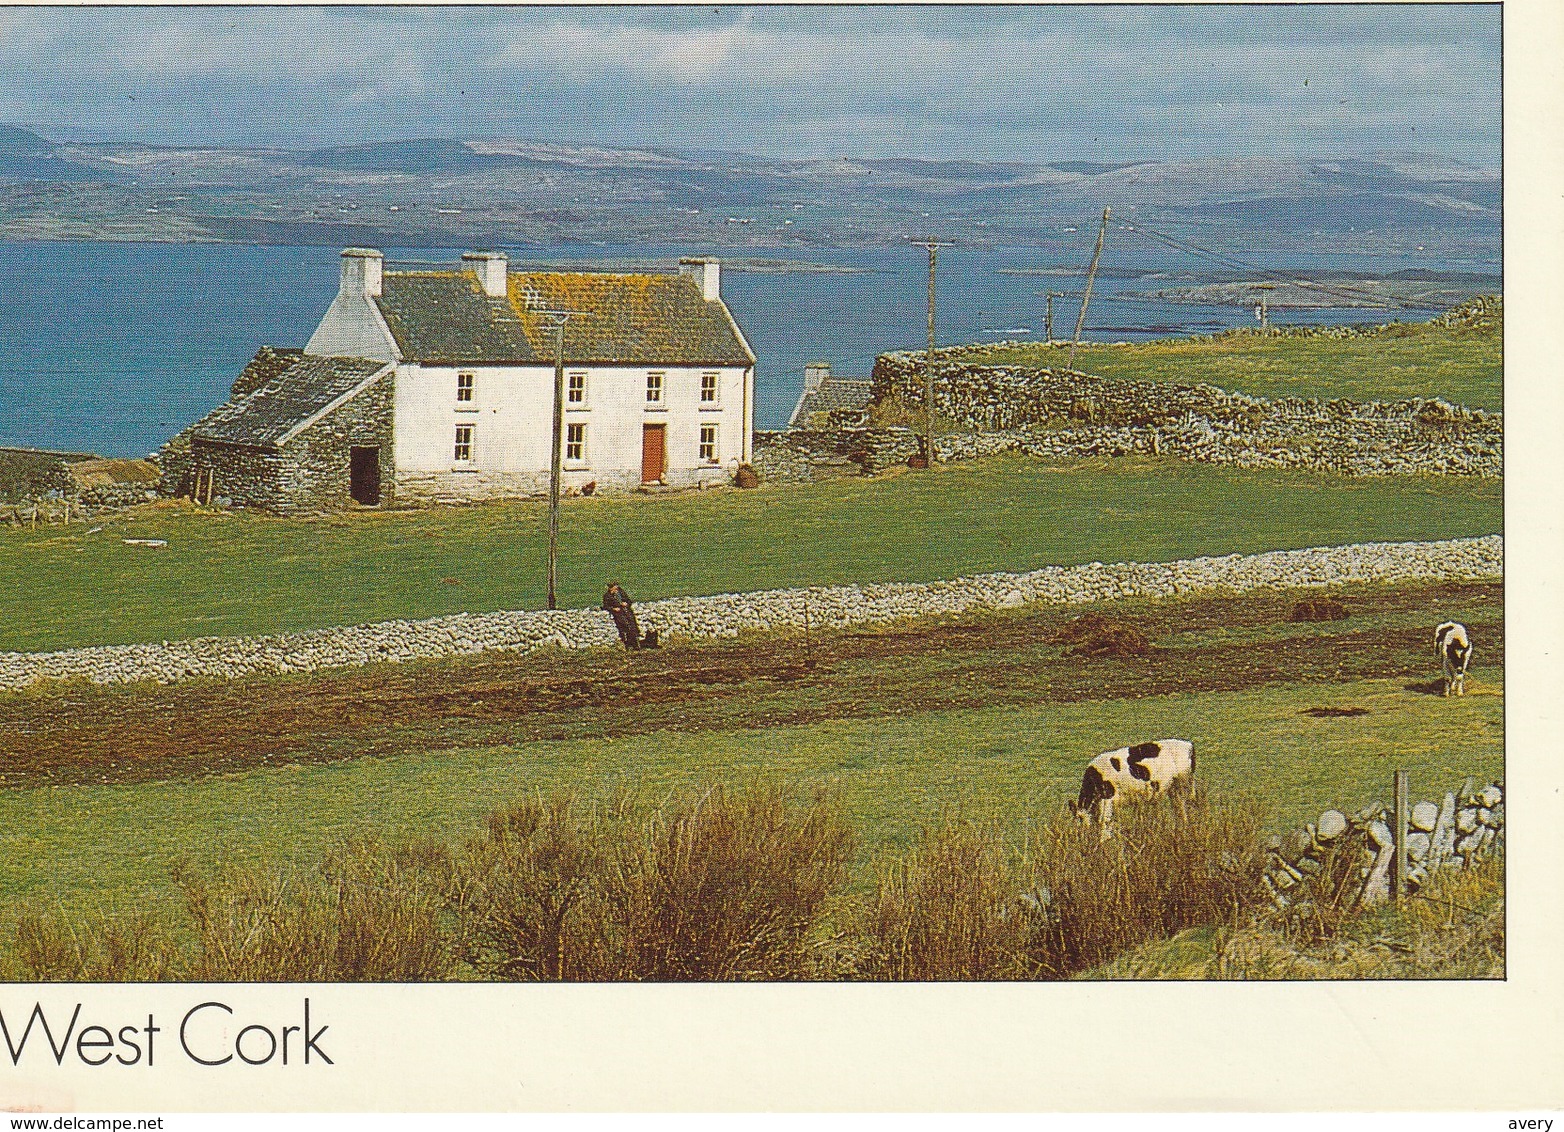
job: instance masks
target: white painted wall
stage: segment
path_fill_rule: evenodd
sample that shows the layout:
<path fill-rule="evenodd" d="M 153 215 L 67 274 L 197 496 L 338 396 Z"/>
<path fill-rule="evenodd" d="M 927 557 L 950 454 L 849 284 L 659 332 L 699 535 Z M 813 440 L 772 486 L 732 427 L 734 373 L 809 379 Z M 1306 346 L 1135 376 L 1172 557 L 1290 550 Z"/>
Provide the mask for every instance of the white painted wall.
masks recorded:
<path fill-rule="evenodd" d="M 398 498 L 484 498 L 543 494 L 549 485 L 553 366 L 430 366 L 405 363 L 397 368 L 395 408 L 395 455 Z M 565 463 L 563 484 L 570 491 L 594 481 L 602 490 L 630 490 L 640 486 L 643 424 L 660 422 L 666 426 L 666 483 L 680 487 L 727 481 L 737 463 L 749 459 L 753 373 L 746 367 L 667 367 L 664 373 L 661 406 L 646 402 L 647 367 L 566 367 L 566 373 L 586 373 L 586 399 L 580 406 L 566 404 L 565 422 L 586 425 L 586 449 L 583 461 Z M 472 461 L 461 465 L 454 460 L 456 425 L 473 424 Z M 700 425 L 717 426 L 717 452 L 714 464 L 699 460 Z M 718 373 L 718 397 L 714 406 L 700 402 L 701 374 Z M 473 373 L 473 400 L 457 401 L 457 374 Z"/>
<path fill-rule="evenodd" d="M 378 309 L 370 299 L 361 294 L 339 292 L 306 345 L 305 352 L 310 355 L 359 357 L 391 362 L 398 361 L 398 354 L 392 337 Z"/>

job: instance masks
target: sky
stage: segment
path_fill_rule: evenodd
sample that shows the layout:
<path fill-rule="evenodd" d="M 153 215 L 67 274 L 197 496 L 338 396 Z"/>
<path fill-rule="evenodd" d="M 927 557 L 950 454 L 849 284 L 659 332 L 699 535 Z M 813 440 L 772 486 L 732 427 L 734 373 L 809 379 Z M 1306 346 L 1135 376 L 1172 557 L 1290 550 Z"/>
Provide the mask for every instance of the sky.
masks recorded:
<path fill-rule="evenodd" d="M 0 118 L 58 139 L 307 147 L 375 140 L 440 137 L 515 137 L 584 144 L 727 150 L 781 158 L 884 157 L 1123 161 L 1222 156 L 1343 156 L 1425 152 L 1492 169 L 1500 164 L 1500 13 L 1498 5 L 1363 5 L 924 7 L 4 8 L 0 10 Z"/>

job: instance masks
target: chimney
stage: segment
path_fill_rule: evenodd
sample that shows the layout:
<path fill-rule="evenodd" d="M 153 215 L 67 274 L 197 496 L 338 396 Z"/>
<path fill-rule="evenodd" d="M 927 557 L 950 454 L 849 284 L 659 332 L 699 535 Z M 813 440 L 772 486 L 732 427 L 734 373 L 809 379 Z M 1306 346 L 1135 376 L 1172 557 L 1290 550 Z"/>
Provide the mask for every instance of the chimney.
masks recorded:
<path fill-rule="evenodd" d="M 693 279 L 701 289 L 702 297 L 705 301 L 717 300 L 720 296 L 720 264 L 717 259 L 709 257 L 692 257 L 680 259 L 680 274 Z"/>
<path fill-rule="evenodd" d="M 804 387 L 806 392 L 818 391 L 831 376 L 831 365 L 826 362 L 814 362 L 806 364 L 804 371 Z"/>
<path fill-rule="evenodd" d="M 340 289 L 343 294 L 360 295 L 371 298 L 378 297 L 382 294 L 383 254 L 380 250 L 356 247 L 344 249 L 341 254 L 342 260 Z"/>
<path fill-rule="evenodd" d="M 462 254 L 463 266 L 473 269 L 485 295 L 492 297 L 504 297 L 507 293 L 507 256 L 503 253 L 484 251 L 475 251 Z"/>

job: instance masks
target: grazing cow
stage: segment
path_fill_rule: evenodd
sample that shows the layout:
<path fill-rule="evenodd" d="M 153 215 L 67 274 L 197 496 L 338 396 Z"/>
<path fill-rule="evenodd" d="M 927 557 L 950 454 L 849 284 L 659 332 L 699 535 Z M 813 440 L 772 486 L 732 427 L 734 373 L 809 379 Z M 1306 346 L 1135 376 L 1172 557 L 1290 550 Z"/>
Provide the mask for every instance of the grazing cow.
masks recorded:
<path fill-rule="evenodd" d="M 1181 800 L 1193 790 L 1195 761 L 1193 743 L 1182 739 L 1164 739 L 1139 744 L 1103 753 L 1092 759 L 1084 773 L 1079 797 L 1068 805 L 1078 818 L 1087 822 L 1095 821 L 1105 827 L 1110 820 L 1114 801 L 1119 798 L 1128 803 L 1157 797 L 1166 794 Z"/>
<path fill-rule="evenodd" d="M 1435 636 L 1436 647 L 1441 659 L 1444 695 L 1464 695 L 1464 684 L 1472 653 L 1472 647 L 1469 634 L 1465 626 L 1456 622 L 1444 622 L 1436 627 Z"/>

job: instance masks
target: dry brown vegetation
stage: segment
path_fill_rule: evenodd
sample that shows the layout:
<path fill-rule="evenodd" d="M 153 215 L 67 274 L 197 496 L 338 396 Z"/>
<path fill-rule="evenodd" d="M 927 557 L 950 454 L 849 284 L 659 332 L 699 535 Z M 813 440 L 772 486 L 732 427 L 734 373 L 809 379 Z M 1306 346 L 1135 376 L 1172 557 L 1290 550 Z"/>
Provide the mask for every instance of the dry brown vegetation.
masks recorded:
<path fill-rule="evenodd" d="M 12 923 L 7 976 L 29 981 L 412 981 L 461 979 L 543 981 L 1009 980 L 1074 978 L 1202 978 L 1491 977 L 1502 973 L 1504 930 L 1501 865 L 1449 876 L 1400 906 L 1347 913 L 1307 933 L 1273 912 L 1262 895 L 1263 837 L 1255 806 L 1196 797 L 1187 804 L 1131 807 L 1108 834 L 1061 814 L 1016 844 L 990 824 L 947 812 L 901 857 L 881 862 L 871 894 L 846 889 L 853 834 L 831 797 L 795 799 L 772 785 L 720 787 L 647 805 L 625 794 L 595 804 L 568 793 L 528 797 L 492 815 L 485 829 L 454 854 L 433 844 L 395 845 L 363 837 L 334 848 L 314 869 L 229 867 L 209 873 L 180 870 L 186 919 L 168 924 L 144 915 L 72 917 L 60 909 L 26 908 Z"/>

